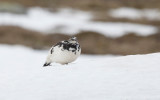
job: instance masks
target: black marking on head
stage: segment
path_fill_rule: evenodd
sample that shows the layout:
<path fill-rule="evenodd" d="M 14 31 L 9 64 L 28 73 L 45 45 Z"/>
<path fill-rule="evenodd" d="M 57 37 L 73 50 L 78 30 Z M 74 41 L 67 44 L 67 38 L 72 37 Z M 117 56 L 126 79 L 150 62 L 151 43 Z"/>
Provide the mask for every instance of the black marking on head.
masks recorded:
<path fill-rule="evenodd" d="M 67 41 L 60 41 L 62 42 L 58 42 L 55 46 L 54 44 L 54 47 L 57 46 L 61 47 L 63 44 L 69 44 L 69 42 Z"/>
<path fill-rule="evenodd" d="M 53 46 L 56 47 L 54 46 L 62 47 L 61 51 L 62 49 L 62 51 L 66 50 L 74 52 L 76 54 L 77 49 L 79 52 L 80 48 L 80 45 L 77 43 L 71 43 L 68 41 L 62 41 Z"/>
<path fill-rule="evenodd" d="M 76 51 L 76 44 L 73 44 L 69 43 L 67 44 L 63 44 L 63 49 L 65 50 L 72 51 L 72 52 Z M 72 48 L 72 50 L 69 49 Z"/>

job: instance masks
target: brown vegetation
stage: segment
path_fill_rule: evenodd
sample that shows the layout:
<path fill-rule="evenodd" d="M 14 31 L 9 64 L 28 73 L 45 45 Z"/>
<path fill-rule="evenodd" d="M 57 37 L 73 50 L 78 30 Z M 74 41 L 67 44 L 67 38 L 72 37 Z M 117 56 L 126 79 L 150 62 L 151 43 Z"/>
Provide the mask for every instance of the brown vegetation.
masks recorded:
<path fill-rule="evenodd" d="M 79 9 L 83 10 L 87 10 L 93 12 L 94 16 L 94 21 L 111 22 L 128 22 L 144 24 L 153 25 L 160 27 L 160 21 L 156 20 L 157 21 L 152 21 L 144 19 L 137 20 L 133 20 L 122 18 L 114 18 L 110 17 L 107 13 L 107 9 L 108 10 L 112 8 L 123 7 L 133 7 L 141 9 L 142 8 L 160 8 L 160 0 L 146 0 L 133 0 L 13 0 L 0 0 L 0 3 L 5 4 L 5 3 L 9 6 L 16 3 L 24 6 L 24 8 L 27 7 L 37 6 L 51 8 L 63 8 L 67 7 Z M 149 36 L 145 37 L 137 36 L 133 34 L 129 34 L 122 37 L 118 38 L 115 39 L 106 37 L 98 33 L 92 32 L 81 32 L 76 35 L 77 36 L 82 48 L 82 53 L 89 54 L 119 54 L 123 55 L 132 54 L 140 54 L 158 52 L 160 51 L 160 32 L 154 35 Z M 18 44 L 27 46 L 31 47 L 35 49 L 47 49 L 51 47 L 51 46 L 59 41 L 64 40 L 69 38 L 71 36 L 60 34 L 44 34 L 37 32 L 23 29 L 18 27 L 12 26 L 0 26 L 0 43 L 7 44 Z M 20 12 L 25 12 L 25 10 L 23 11 L 18 11 Z M 13 7 L 8 7 L 11 8 Z"/>
<path fill-rule="evenodd" d="M 106 14 L 107 13 L 104 14 L 100 12 L 97 12 L 93 14 L 97 17 L 95 17 L 93 19 L 93 21 L 110 22 L 119 22 L 134 23 L 143 24 L 148 25 L 152 25 L 160 27 L 160 20 L 149 20 L 144 18 L 140 19 L 135 19 L 135 20 L 124 18 L 114 18 Z"/>
<path fill-rule="evenodd" d="M 160 33 L 158 34 L 157 32 L 157 34 L 145 37 L 137 36 L 133 34 L 129 34 L 119 38 L 114 39 L 106 37 L 100 34 L 93 32 L 82 32 L 76 35 L 77 36 L 82 48 L 82 53 L 89 54 L 118 54 L 122 55 L 133 54 L 143 54 L 148 53 L 159 52 L 160 50 L 160 46 L 159 41 L 160 43 Z M 18 27 L 8 26 L 4 26 L 0 27 L 0 43 L 7 44 L 18 44 L 27 46 L 31 47 L 35 49 L 49 49 L 51 46 L 59 41 L 64 40 L 69 38 L 70 36 L 59 34 L 51 34 L 45 35 L 41 33 L 36 32 L 23 29 Z"/>
<path fill-rule="evenodd" d="M 47 48 L 51 46 L 55 43 L 61 40 L 67 39 L 69 36 L 64 35 L 60 34 L 54 34 L 46 35 L 33 31 L 25 30 L 25 29 L 13 26 L 1 26 L 0 29 L 0 43 L 11 44 L 19 44 L 31 47 L 35 49 L 42 49 Z"/>
<path fill-rule="evenodd" d="M 0 0 L 0 2 L 14 2 L 22 4 L 26 6 L 38 6 L 54 8 L 65 7 L 71 7 L 80 9 L 89 10 L 105 10 L 109 8 L 113 8 L 125 6 L 133 7 L 138 8 L 160 8 L 160 1 L 158 0 L 147 0 L 147 3 L 146 0 Z"/>
<path fill-rule="evenodd" d="M 154 25 L 159 27 L 160 25 L 160 21 L 158 20 L 153 21 L 151 20 L 144 19 L 136 20 L 132 20 L 124 18 L 113 18 L 108 15 L 107 12 L 110 9 L 121 7 L 133 7 L 141 9 L 142 8 L 160 8 L 160 0 L 147 0 L 147 3 L 146 0 L 13 0 L 0 0 L 0 4 L 8 7 L 8 9 L 4 11 L 17 12 L 25 12 L 25 7 L 30 7 L 37 6 L 51 8 L 51 10 L 59 8 L 73 8 L 83 10 L 91 11 L 94 15 L 94 16 L 93 20 L 96 21 L 109 22 L 107 21 L 114 22 L 130 22 L 134 23 L 145 24 Z M 18 11 L 14 11 L 14 7 L 16 6 L 17 8 L 19 4 L 20 7 L 17 9 L 19 9 Z M 21 4 L 23 6 L 20 6 Z"/>

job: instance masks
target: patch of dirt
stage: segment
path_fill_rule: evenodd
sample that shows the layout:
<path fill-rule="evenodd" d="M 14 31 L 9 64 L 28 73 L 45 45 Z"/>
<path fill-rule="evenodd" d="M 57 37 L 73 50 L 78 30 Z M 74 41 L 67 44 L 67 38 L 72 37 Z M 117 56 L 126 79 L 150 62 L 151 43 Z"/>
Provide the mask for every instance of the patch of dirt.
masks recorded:
<path fill-rule="evenodd" d="M 144 37 L 140 36 L 136 36 L 136 35 L 131 33 L 129 34 L 115 39 L 106 37 L 98 33 L 94 32 L 81 32 L 76 35 L 80 44 L 82 48 L 82 53 L 87 54 L 115 54 L 119 55 L 138 54 L 144 54 L 149 53 L 160 52 L 160 32 L 156 34 Z M 32 31 L 27 30 L 22 28 L 11 26 L 1 26 L 0 29 L 0 43 L 3 44 L 12 44 L 10 45 L 18 44 L 23 45 L 36 49 L 48 49 L 53 45 L 60 41 L 68 39 L 71 36 L 60 34 L 43 34 L 38 32 Z"/>

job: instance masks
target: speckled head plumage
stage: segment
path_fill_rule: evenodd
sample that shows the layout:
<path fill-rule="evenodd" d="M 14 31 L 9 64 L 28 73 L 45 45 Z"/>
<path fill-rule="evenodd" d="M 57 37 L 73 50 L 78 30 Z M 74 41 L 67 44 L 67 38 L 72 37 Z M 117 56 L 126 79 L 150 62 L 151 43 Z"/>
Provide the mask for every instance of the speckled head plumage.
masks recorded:
<path fill-rule="evenodd" d="M 68 42 L 73 43 L 77 43 L 78 41 L 77 42 L 77 37 L 74 36 L 72 37 L 68 40 Z"/>

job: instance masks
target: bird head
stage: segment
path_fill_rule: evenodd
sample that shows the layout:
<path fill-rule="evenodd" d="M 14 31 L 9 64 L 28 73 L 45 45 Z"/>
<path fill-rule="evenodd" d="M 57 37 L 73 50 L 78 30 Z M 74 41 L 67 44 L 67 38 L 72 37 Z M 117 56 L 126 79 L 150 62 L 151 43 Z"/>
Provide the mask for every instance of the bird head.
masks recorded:
<path fill-rule="evenodd" d="M 76 37 L 74 36 L 72 37 L 68 40 L 70 43 L 77 43 L 78 42 Z"/>

